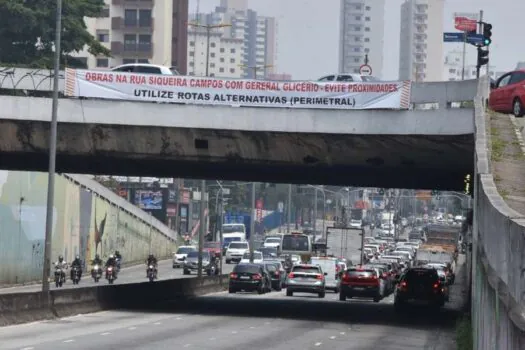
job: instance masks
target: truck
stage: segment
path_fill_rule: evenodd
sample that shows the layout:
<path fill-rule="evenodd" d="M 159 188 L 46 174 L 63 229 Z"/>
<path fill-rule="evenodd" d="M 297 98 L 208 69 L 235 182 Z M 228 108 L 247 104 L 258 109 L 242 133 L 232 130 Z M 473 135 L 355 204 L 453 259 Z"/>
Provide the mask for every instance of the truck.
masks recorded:
<path fill-rule="evenodd" d="M 339 228 L 329 229 L 326 240 L 326 255 L 331 256 L 348 259 L 354 263 L 359 262 L 361 254 L 359 250 L 361 245 L 361 236 L 362 230 L 360 229 L 347 228 L 343 229 Z"/>
<path fill-rule="evenodd" d="M 349 226 L 353 228 L 360 229 L 362 225 L 364 220 L 366 219 L 367 211 L 366 209 L 357 208 L 354 208 L 350 209 L 350 217 Z"/>
<path fill-rule="evenodd" d="M 460 231 L 460 227 L 445 225 L 434 224 L 432 225 L 428 225 L 425 231 L 426 239 L 425 243 L 420 246 L 417 252 L 416 259 L 416 265 L 422 265 L 430 263 L 442 263 L 454 265 L 458 254 L 458 246 Z"/>

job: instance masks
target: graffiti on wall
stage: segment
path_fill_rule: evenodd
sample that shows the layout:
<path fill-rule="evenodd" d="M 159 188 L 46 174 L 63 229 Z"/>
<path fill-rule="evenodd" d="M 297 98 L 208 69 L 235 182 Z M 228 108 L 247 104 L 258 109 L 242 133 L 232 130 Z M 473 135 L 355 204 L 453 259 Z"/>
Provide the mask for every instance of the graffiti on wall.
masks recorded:
<path fill-rule="evenodd" d="M 66 261 L 70 261 L 78 254 L 88 265 L 97 253 L 105 259 L 116 250 L 120 251 L 125 262 L 143 261 L 150 251 L 159 256 L 170 256 L 173 247 L 168 239 L 149 224 L 122 210 L 107 200 L 77 185 L 58 174 L 55 183 L 55 205 L 53 209 L 52 258 L 56 260 L 59 255 L 63 255 Z M 47 174 L 34 172 L 0 171 L 0 262 L 0 285 L 24 283 L 41 279 L 43 264 L 47 190 Z"/>

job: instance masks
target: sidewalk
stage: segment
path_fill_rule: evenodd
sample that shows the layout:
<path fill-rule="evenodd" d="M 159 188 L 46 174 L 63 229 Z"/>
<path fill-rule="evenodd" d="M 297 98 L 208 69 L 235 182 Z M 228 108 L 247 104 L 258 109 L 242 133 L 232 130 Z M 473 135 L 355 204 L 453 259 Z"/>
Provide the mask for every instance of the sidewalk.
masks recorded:
<path fill-rule="evenodd" d="M 522 129 L 525 124 L 522 118 L 516 118 L 511 115 L 496 113 L 488 110 L 486 113 L 488 120 L 492 170 L 495 183 L 499 193 L 508 205 L 517 212 L 525 214 L 525 145 L 523 141 Z"/>

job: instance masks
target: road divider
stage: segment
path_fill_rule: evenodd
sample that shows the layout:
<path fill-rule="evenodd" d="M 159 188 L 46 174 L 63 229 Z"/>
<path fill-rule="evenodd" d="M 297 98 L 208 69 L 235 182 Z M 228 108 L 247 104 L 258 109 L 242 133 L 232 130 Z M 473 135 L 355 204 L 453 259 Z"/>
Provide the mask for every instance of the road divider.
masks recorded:
<path fill-rule="evenodd" d="M 0 326 L 4 326 L 70 316 L 107 310 L 145 307 L 171 300 L 222 291 L 224 287 L 219 282 L 219 276 L 205 276 L 201 281 L 197 278 L 175 279 L 159 281 L 153 283 L 147 282 L 116 285 L 105 285 L 94 287 L 56 290 L 52 290 L 47 294 L 40 292 L 8 294 L 0 295 Z M 227 275 L 223 275 L 223 281 L 227 281 Z"/>

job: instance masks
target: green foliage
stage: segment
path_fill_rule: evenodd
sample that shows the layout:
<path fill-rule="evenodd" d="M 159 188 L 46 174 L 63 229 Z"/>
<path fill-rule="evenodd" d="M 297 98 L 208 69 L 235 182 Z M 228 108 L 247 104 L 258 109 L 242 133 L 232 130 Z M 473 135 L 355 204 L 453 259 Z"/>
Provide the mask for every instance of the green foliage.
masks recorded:
<path fill-rule="evenodd" d="M 52 68 L 55 32 L 56 0 L 0 0 L 0 61 L 4 65 L 24 65 L 43 68 Z M 63 0 L 62 36 L 61 47 L 62 56 L 61 63 L 70 66 L 78 66 L 82 64 L 69 54 L 78 52 L 87 47 L 90 54 L 108 56 L 110 52 L 92 35 L 88 33 L 84 17 L 99 17 L 104 6 L 104 0 Z"/>
<path fill-rule="evenodd" d="M 458 320 L 456 328 L 456 344 L 458 350 L 473 350 L 473 334 L 472 329 L 471 318 L 469 314 L 465 314 L 462 318 Z"/>

